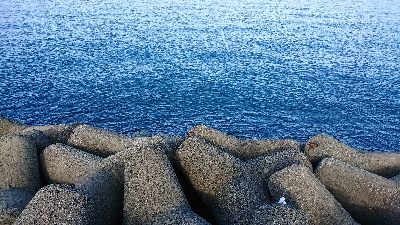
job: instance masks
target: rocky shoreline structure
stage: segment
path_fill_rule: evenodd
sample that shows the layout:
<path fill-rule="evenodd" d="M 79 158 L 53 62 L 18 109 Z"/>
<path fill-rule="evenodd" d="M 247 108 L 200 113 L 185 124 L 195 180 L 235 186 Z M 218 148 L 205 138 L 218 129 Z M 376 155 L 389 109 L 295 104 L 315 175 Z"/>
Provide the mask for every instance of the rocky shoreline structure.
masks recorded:
<path fill-rule="evenodd" d="M 352 148 L 329 136 L 322 134 L 311 138 L 303 144 L 293 140 L 241 140 L 204 125 L 195 126 L 183 137 L 161 134 L 151 135 L 144 133 L 127 136 L 81 123 L 30 127 L 0 116 L 0 224 L 78 224 L 123 225 L 138 224 L 400 224 L 400 152 L 368 152 Z"/>

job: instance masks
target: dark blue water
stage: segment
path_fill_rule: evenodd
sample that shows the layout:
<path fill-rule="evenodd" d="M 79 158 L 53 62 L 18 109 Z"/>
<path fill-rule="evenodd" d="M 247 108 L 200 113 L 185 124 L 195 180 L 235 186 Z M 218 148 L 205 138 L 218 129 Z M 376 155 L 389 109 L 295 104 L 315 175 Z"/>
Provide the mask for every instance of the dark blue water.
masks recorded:
<path fill-rule="evenodd" d="M 272 0 L 178 0 L 172 1 L 82 0 L 0 0 L 0 114 L 27 124 L 34 125 L 81 122 L 128 134 L 140 130 L 184 135 L 192 126 L 202 123 L 241 138 L 267 139 L 274 138 L 291 138 L 304 142 L 313 135 L 327 133 L 354 147 L 379 151 L 400 151 L 400 0 L 339 0 L 284 1 Z"/>

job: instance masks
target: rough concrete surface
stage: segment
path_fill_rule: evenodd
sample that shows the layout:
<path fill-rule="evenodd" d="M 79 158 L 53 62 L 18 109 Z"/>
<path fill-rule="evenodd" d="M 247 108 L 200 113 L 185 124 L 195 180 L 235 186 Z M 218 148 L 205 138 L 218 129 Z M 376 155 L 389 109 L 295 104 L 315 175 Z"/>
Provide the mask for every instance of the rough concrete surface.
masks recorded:
<path fill-rule="evenodd" d="M 90 217 L 93 224 L 100 225 L 117 225 L 121 224 L 122 220 L 123 198 L 123 183 L 120 182 L 117 177 L 114 176 L 110 170 L 106 165 L 101 165 L 103 166 L 98 166 L 93 170 L 85 174 L 75 182 L 75 187 L 80 189 L 90 196 L 90 198 L 93 204 L 93 213 Z"/>
<path fill-rule="evenodd" d="M 125 178 L 124 189 L 124 224 L 139 224 L 151 221 L 160 214 L 173 210 L 175 208 L 185 207 L 189 208 L 188 203 L 182 191 L 176 176 L 173 171 L 172 167 L 167 157 L 162 150 L 154 147 L 145 147 L 147 148 L 137 149 L 134 155 L 135 157 L 128 161 L 125 165 L 124 178 Z"/>
<path fill-rule="evenodd" d="M 136 137 L 132 138 L 128 136 L 88 125 L 78 125 L 72 132 L 70 136 L 68 141 L 68 145 L 88 152 L 102 157 L 107 157 L 114 154 L 126 149 L 130 147 L 139 148 L 152 145 L 164 145 L 164 149 L 167 155 L 171 156 L 181 141 L 179 137 L 169 135 L 161 134 L 156 135 L 152 137 Z"/>
<path fill-rule="evenodd" d="M 185 225 L 206 225 L 210 224 L 194 213 L 191 209 L 186 206 L 184 206 L 179 208 L 175 208 L 171 210 L 157 215 L 147 222 L 146 222 L 141 225 L 154 225 L 164 224 Z"/>
<path fill-rule="evenodd" d="M 45 180 L 49 183 L 55 183 L 74 184 L 76 180 L 92 170 L 96 168 L 103 158 L 94 155 L 74 148 L 60 143 L 54 144 L 46 148 L 40 156 L 41 170 L 43 176 Z"/>
<path fill-rule="evenodd" d="M 176 153 L 178 163 L 192 185 L 203 199 L 206 204 L 210 207 L 220 224 L 256 224 L 265 218 L 271 216 L 267 214 L 263 215 L 258 210 L 266 205 L 270 200 L 267 186 L 265 182 L 269 175 L 287 166 L 304 161 L 308 163 L 309 168 L 311 167 L 310 163 L 303 153 L 300 160 L 293 160 L 292 154 L 274 152 L 272 157 L 262 156 L 258 158 L 246 161 L 243 161 L 231 155 L 220 148 L 198 136 L 190 136 L 181 144 Z M 270 160 L 275 160 L 277 165 L 270 168 L 263 168 L 275 163 L 270 164 Z M 298 153 L 302 153 L 295 149 L 291 149 Z M 278 165 L 284 165 L 282 168 Z M 254 214 L 257 210 L 258 214 Z"/>
<path fill-rule="evenodd" d="M 298 164 L 303 165 L 312 171 L 312 166 L 306 155 L 302 152 L 300 150 L 291 148 L 282 149 L 268 154 L 260 157 L 245 161 L 246 166 L 250 172 L 255 174 L 259 177 L 264 179 L 269 177 L 274 173 L 280 170 L 293 164 Z"/>
<path fill-rule="evenodd" d="M 68 139 L 72 133 L 72 131 L 75 127 L 79 125 L 80 124 L 62 124 L 58 125 L 54 125 L 34 126 L 26 128 L 23 132 L 27 131 L 36 130 L 42 131 L 48 138 L 49 139 L 51 144 L 61 143 L 66 144 L 68 141 Z"/>
<path fill-rule="evenodd" d="M 0 224 L 3 225 L 11 225 L 20 214 L 32 198 L 34 196 L 31 192 L 21 189 L 11 188 L 7 188 L 9 189 L 4 189 L 0 190 Z"/>
<path fill-rule="evenodd" d="M 400 184 L 400 174 L 396 176 L 395 176 L 389 179 L 392 180 L 398 184 L 399 186 Z"/>
<path fill-rule="evenodd" d="M 37 149 L 37 153 L 39 154 L 47 147 L 51 144 L 49 139 L 48 138 L 42 131 L 33 129 L 31 130 L 24 130 L 23 132 L 19 133 L 19 135 L 27 138 L 34 142 L 35 145 Z"/>
<path fill-rule="evenodd" d="M 345 224 L 358 224 L 334 197 L 314 175 L 308 168 L 301 165 L 292 165 L 273 174 L 269 179 L 268 184 L 273 200 L 278 202 L 281 197 L 285 198 L 286 203 L 295 206 L 304 212 L 310 221 L 311 224 L 320 225 L 327 224 L 334 224 L 338 225 Z"/>
<path fill-rule="evenodd" d="M 71 186 L 63 184 L 51 184 L 40 189 L 15 221 L 13 225 L 40 224 L 57 224 L 80 225 L 89 225 L 94 224 L 90 220 L 90 216 L 93 211 L 89 196 L 82 191 Z"/>
<path fill-rule="evenodd" d="M 232 181 L 234 177 L 241 174 L 242 167 L 242 163 L 240 160 L 229 154 L 208 143 L 204 139 L 194 136 L 186 139 L 177 150 L 177 158 L 178 162 L 192 184 L 204 197 L 208 196 L 212 198 L 228 183 Z"/>
<path fill-rule="evenodd" d="M 278 140 L 241 140 L 217 130 L 201 125 L 192 128 L 185 139 L 175 136 L 163 134 L 152 135 L 143 131 L 128 136 L 80 123 L 31 127 L 0 117 L 0 224 L 96 224 L 100 225 L 143 224 L 250 224 L 364 224 L 400 224 L 400 176 L 397 153 L 371 153 L 351 148 L 328 136 L 322 135 L 311 138 L 305 147 L 292 139 Z M 349 163 L 334 159 L 322 159 L 327 156 L 341 158 Z M 315 168 L 315 175 L 311 172 L 320 160 L 320 165 Z M 53 183 L 40 189 L 45 183 Z"/>
<path fill-rule="evenodd" d="M 102 157 L 107 157 L 118 152 L 123 150 L 131 146 L 132 139 L 127 136 L 103 129 L 82 124 L 76 127 L 72 132 L 68 140 L 68 145 L 72 146 L 74 147 Z"/>
<path fill-rule="evenodd" d="M 13 120 L 0 116 L 0 136 L 6 135 L 9 134 L 16 134 L 21 132 L 29 126 Z"/>
<path fill-rule="evenodd" d="M 244 160 L 258 157 L 271 152 L 284 148 L 295 148 L 300 150 L 301 144 L 296 141 L 291 139 L 273 140 L 240 140 L 234 137 L 212 128 L 208 127 L 204 125 L 199 125 L 192 128 L 188 133 L 188 137 L 193 136 L 197 136 L 201 137 L 211 143 L 221 148 L 225 151 L 238 158 Z"/>
<path fill-rule="evenodd" d="M 362 224 L 400 224 L 400 187 L 393 181 L 377 175 L 334 158 L 325 158 L 319 164 L 315 172 L 316 176 L 321 182 L 352 216 L 356 221 Z"/>
<path fill-rule="evenodd" d="M 356 166 L 376 174 L 389 178 L 398 174 L 400 174 L 400 152 L 368 152 L 352 148 L 344 144 L 330 136 L 323 134 L 312 137 L 306 144 L 305 147 L 305 153 L 309 158 L 312 163 L 316 164 L 325 157 L 332 157 Z"/>
<path fill-rule="evenodd" d="M 305 214 L 301 211 L 293 207 L 293 206 L 274 203 L 264 205 L 252 212 L 252 221 L 248 224 L 254 224 L 261 225 L 259 224 L 278 225 L 306 225 L 310 224 L 308 219 Z"/>
<path fill-rule="evenodd" d="M 0 136 L 0 189 L 13 188 L 18 188 L 27 190 L 34 194 L 40 187 L 40 180 L 38 159 L 36 146 L 31 140 L 21 136 L 12 134 L 12 135 Z"/>

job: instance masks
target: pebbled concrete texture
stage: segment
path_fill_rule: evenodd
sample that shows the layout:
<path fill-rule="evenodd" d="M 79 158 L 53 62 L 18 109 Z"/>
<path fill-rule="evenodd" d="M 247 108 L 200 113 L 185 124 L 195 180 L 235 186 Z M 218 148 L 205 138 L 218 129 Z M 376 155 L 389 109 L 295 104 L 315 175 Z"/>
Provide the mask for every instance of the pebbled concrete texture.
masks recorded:
<path fill-rule="evenodd" d="M 67 124 L 53 125 L 35 126 L 29 127 L 23 130 L 23 132 L 25 132 L 33 130 L 38 130 L 42 132 L 47 136 L 50 141 L 51 144 L 62 143 L 67 145 L 68 139 L 72 133 L 72 130 L 80 124 L 76 123 L 74 124 Z"/>
<path fill-rule="evenodd" d="M 210 201 L 214 212 L 219 219 L 219 224 L 244 224 L 251 223 L 254 218 L 251 217 L 252 213 L 259 208 L 270 201 L 265 183 L 260 181 L 255 175 L 244 173 L 241 175 L 234 177 L 232 181 L 224 185 L 217 195 Z"/>
<path fill-rule="evenodd" d="M 40 224 L 57 224 L 80 225 L 87 225 L 94 224 L 90 220 L 90 216 L 93 211 L 92 204 L 90 201 L 90 197 L 82 191 L 71 186 L 63 184 L 51 184 L 40 189 L 15 221 L 13 225 Z"/>
<path fill-rule="evenodd" d="M 194 136 L 198 136 L 217 146 L 232 155 L 240 159 L 245 160 L 255 158 L 272 152 L 284 148 L 294 148 L 300 150 L 302 144 L 292 139 L 272 140 L 240 140 L 234 137 L 212 128 L 204 125 L 197 125 L 191 129 L 188 133 L 187 137 Z"/>
<path fill-rule="evenodd" d="M 51 144 L 49 139 L 48 138 L 42 131 L 34 129 L 30 130 L 24 130 L 23 132 L 19 133 L 20 136 L 25 137 L 33 141 L 37 149 L 37 153 L 39 154 L 46 148 Z"/>
<path fill-rule="evenodd" d="M 91 218 L 92 224 L 101 225 L 116 225 L 121 224 L 122 220 L 123 196 L 124 192 L 123 188 L 123 184 L 111 173 L 109 168 L 110 164 L 106 165 L 100 163 L 101 165 L 92 170 L 85 174 L 81 177 L 75 182 L 75 187 L 83 191 L 90 196 L 90 199 L 93 204 L 93 212 L 90 216 Z"/>
<path fill-rule="evenodd" d="M 41 173 L 45 180 L 49 183 L 56 183 L 73 184 L 81 177 L 87 173 L 95 169 L 103 159 L 103 158 L 94 155 L 74 148 L 60 143 L 54 144 L 47 147 L 39 157 L 41 166 Z"/>
<path fill-rule="evenodd" d="M 296 164 L 285 168 L 273 174 L 268 181 L 268 186 L 274 201 L 279 201 L 280 197 L 284 197 L 287 204 L 292 205 L 303 211 L 305 213 L 311 224 L 319 225 L 328 224 L 336 225 L 347 224 L 358 224 L 334 197 L 314 175 L 307 167 Z"/>
<path fill-rule="evenodd" d="M 399 173 L 395 171 L 397 154 L 373 156 L 361 150 L 353 149 L 326 136 L 320 140 L 313 137 L 305 147 L 307 155 L 302 152 L 303 145 L 292 140 L 241 140 L 203 125 L 193 127 L 184 140 L 179 137 L 163 134 L 151 135 L 145 132 L 139 132 L 129 136 L 82 124 L 39 126 L 31 127 L 0 118 L 0 128 L 8 134 L 0 136 L 0 224 L 116 224 L 246 224 L 357 224 L 399 224 Z M 364 160 L 360 166 L 368 166 L 390 180 L 347 163 L 327 163 L 320 158 L 326 154 L 334 152 L 334 156 L 347 158 L 356 162 Z M 40 179 L 45 177 L 50 182 L 67 184 L 51 184 L 39 189 L 46 181 Z M 314 173 L 309 157 L 315 165 L 321 161 Z M 286 202 L 282 203 L 283 196 Z"/>
<path fill-rule="evenodd" d="M 72 132 L 68 140 L 68 145 L 88 152 L 92 154 L 97 155 L 101 157 L 107 157 L 125 149 L 132 145 L 130 137 L 110 131 L 99 128 L 83 124 L 76 127 Z"/>
<path fill-rule="evenodd" d="M 185 208 L 184 212 L 189 212 L 189 214 L 183 214 L 180 216 L 189 218 L 196 221 L 203 221 L 202 224 L 208 223 L 190 210 L 189 205 L 182 191 L 177 178 L 167 157 L 161 149 L 153 146 L 134 150 L 133 155 L 134 157 L 126 161 L 124 173 L 124 220 L 123 224 L 136 224 L 149 223 L 156 218 L 162 224 L 161 217 L 167 221 L 174 218 L 176 215 L 165 216 L 166 213 L 176 208 Z M 160 214 L 164 214 L 164 216 L 160 217 Z"/>
<path fill-rule="evenodd" d="M 16 134 L 21 132 L 25 129 L 28 128 L 28 125 L 23 124 L 13 120 L 0 116 L 0 136 L 6 135 L 9 134 Z"/>
<path fill-rule="evenodd" d="M 242 163 L 240 160 L 216 147 L 207 143 L 204 139 L 194 136 L 186 139 L 181 145 L 177 151 L 177 160 L 183 171 L 194 187 L 203 197 L 207 201 L 214 197 L 222 189 L 224 185 L 232 181 L 237 176 L 241 175 Z"/>
<path fill-rule="evenodd" d="M 36 146 L 34 142 L 27 138 L 13 134 L 0 137 L 0 189 L 15 188 L 23 189 L 29 191 L 33 194 L 40 188 L 41 182 L 40 184 L 39 166 Z"/>
<path fill-rule="evenodd" d="M 400 187 L 393 181 L 380 176 L 334 158 L 324 158 L 319 164 L 315 172 L 316 176 L 321 182 L 353 217 L 358 222 L 362 224 L 400 224 Z"/>
<path fill-rule="evenodd" d="M 182 225 L 186 221 L 190 224 L 195 222 L 199 224 L 208 224 L 206 221 L 194 213 L 189 206 L 166 154 L 164 149 L 165 145 L 150 145 L 137 147 L 133 146 L 108 157 L 102 160 L 96 168 L 85 175 L 75 183 L 76 187 L 82 190 L 89 195 L 94 203 L 94 215 L 92 220 L 97 224 L 121 224 L 121 221 L 125 221 L 124 224 L 168 224 L 168 221 L 174 221 L 178 219 L 182 219 Z M 177 215 L 180 212 L 185 213 Z"/>
<path fill-rule="evenodd" d="M 68 140 L 68 145 L 72 146 L 79 149 L 89 152 L 89 153 L 103 157 L 107 157 L 124 150 L 130 147 L 140 148 L 141 147 L 153 145 L 164 145 L 164 150 L 167 155 L 172 158 L 175 150 L 180 143 L 181 142 L 181 138 L 174 136 L 164 134 L 160 134 L 150 137 L 143 137 L 141 136 L 132 138 L 128 136 L 88 125 L 78 125 L 73 130 Z"/>
<path fill-rule="evenodd" d="M 303 165 L 311 171 L 313 170 L 311 163 L 305 154 L 297 149 L 288 148 L 286 149 L 282 149 L 260 157 L 245 161 L 244 162 L 249 171 L 254 174 L 261 178 L 266 178 L 270 176 L 277 171 L 289 166 L 295 164 Z"/>
<path fill-rule="evenodd" d="M 205 202 L 211 209 L 220 224 L 255 224 L 264 220 L 263 218 L 271 216 L 267 214 L 262 215 L 260 209 L 270 202 L 268 188 L 265 182 L 269 175 L 294 163 L 301 163 L 301 160 L 297 161 L 285 154 L 275 152 L 273 156 L 263 156 L 250 162 L 241 160 L 235 157 L 200 137 L 192 136 L 186 139 L 180 146 L 177 151 L 177 161 L 187 178 Z M 310 163 L 303 154 L 303 158 L 308 164 L 309 168 L 311 167 Z M 309 220 L 304 220 L 298 218 L 306 224 Z M 269 161 L 274 159 L 277 164 Z M 268 169 L 268 165 L 275 165 Z M 299 215 L 305 215 L 298 211 Z M 279 218 L 283 221 L 285 218 Z M 257 210 L 258 214 L 254 214 Z M 290 163 L 283 163 L 287 161 Z"/>
<path fill-rule="evenodd" d="M 351 148 L 338 140 L 328 135 L 322 134 L 313 137 L 305 144 L 305 153 L 309 158 L 311 162 L 315 165 L 325 157 L 332 157 L 356 166 L 371 172 L 388 178 L 400 174 L 400 152 L 369 152 Z"/>
<path fill-rule="evenodd" d="M 141 224 L 146 225 L 153 225 L 166 224 L 187 225 L 205 225 L 210 224 L 196 214 L 189 208 L 185 206 L 183 207 L 175 208 L 169 211 L 163 212 L 152 218 L 148 221 L 144 223 Z"/>
<path fill-rule="evenodd" d="M 395 182 L 399 185 L 400 185 L 400 174 L 398 175 L 390 178 L 390 180 L 391 180 Z"/>
<path fill-rule="evenodd" d="M 0 190 L 0 224 L 5 225 L 11 225 L 15 220 L 21 213 L 32 198 L 34 195 L 30 192 L 22 189 L 10 188 L 6 188 L 8 189 L 4 189 Z"/>
<path fill-rule="evenodd" d="M 270 203 L 272 204 L 267 204 L 260 207 L 253 212 L 252 212 L 250 224 L 258 224 L 279 225 L 283 224 L 288 225 L 290 224 L 295 225 L 305 225 L 310 224 L 308 219 L 305 214 L 301 211 L 292 206 L 275 203 Z"/>

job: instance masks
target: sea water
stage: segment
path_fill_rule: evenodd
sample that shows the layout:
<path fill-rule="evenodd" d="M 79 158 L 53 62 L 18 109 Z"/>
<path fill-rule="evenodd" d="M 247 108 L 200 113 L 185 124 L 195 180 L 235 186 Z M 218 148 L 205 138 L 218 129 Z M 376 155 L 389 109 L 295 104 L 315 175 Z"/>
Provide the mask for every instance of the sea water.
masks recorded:
<path fill-rule="evenodd" d="M 0 115 L 31 125 L 55 124 L 81 122 L 126 134 L 141 130 L 174 134 L 183 136 L 195 125 L 204 124 L 240 138 L 264 139 L 291 138 L 304 142 L 312 136 L 321 133 L 329 134 L 353 147 L 377 151 L 400 151 L 400 1 L 395 0 L 215 0 L 25 0 L 0 0 Z"/>

